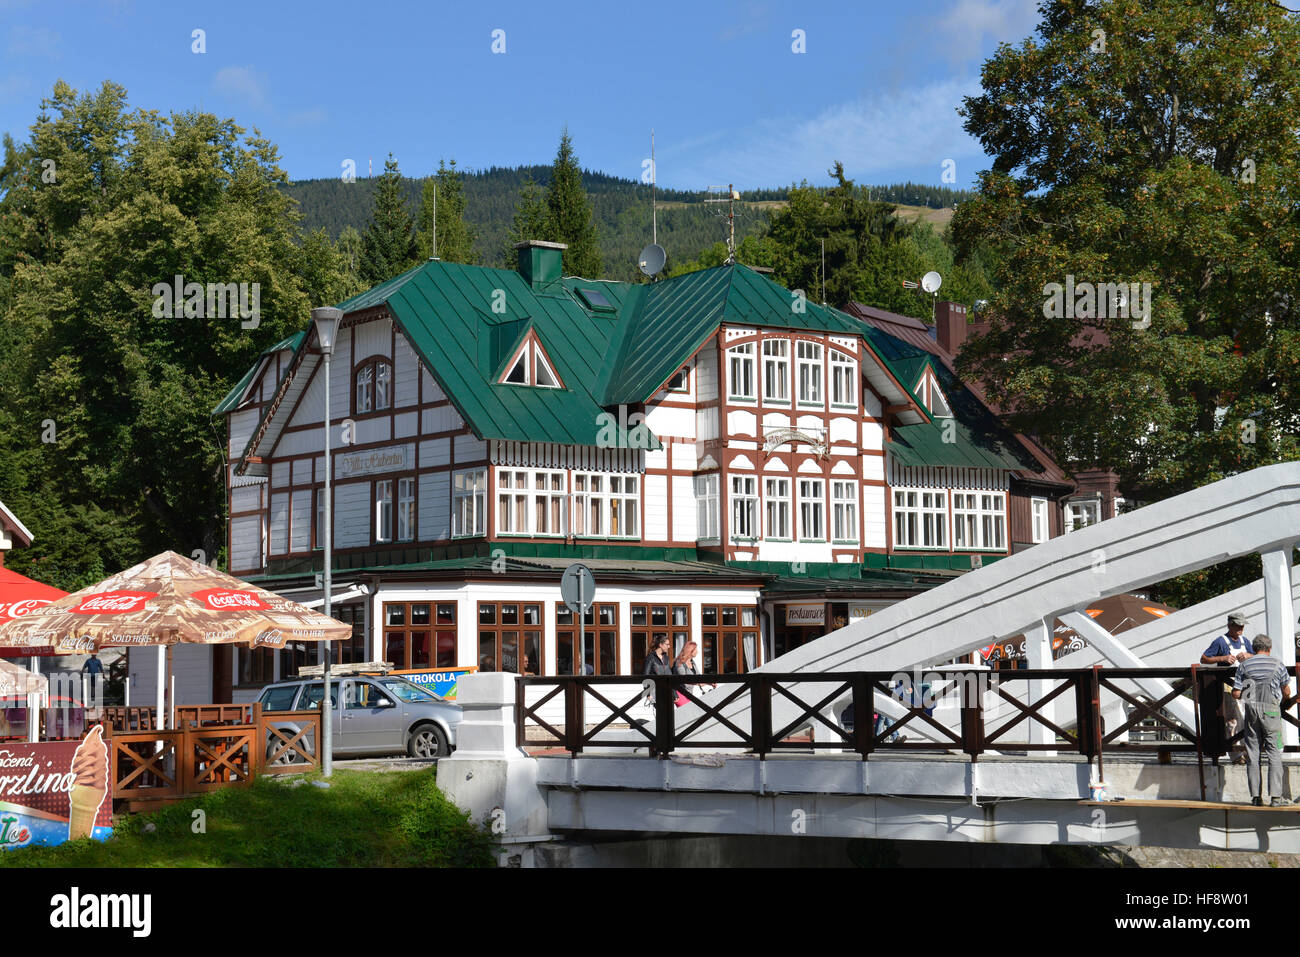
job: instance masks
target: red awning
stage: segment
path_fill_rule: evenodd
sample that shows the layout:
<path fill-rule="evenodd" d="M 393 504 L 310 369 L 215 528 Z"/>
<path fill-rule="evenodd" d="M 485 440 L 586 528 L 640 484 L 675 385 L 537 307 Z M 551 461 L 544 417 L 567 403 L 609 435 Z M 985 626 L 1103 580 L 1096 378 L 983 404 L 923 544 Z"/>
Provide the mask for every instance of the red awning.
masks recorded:
<path fill-rule="evenodd" d="M 20 617 L 37 608 L 42 607 L 65 596 L 66 592 L 30 579 L 0 566 L 0 623 Z M 24 658 L 34 656 L 50 656 L 56 654 L 55 648 L 51 646 L 32 648 L 10 648 L 0 647 L 0 658 Z"/>

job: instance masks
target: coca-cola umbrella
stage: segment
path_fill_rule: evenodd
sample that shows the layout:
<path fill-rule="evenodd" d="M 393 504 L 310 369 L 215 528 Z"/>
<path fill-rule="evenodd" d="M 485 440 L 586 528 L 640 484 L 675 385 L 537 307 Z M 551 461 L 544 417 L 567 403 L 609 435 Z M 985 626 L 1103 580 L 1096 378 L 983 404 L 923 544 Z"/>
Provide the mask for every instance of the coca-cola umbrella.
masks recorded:
<path fill-rule="evenodd" d="M 0 698 L 48 693 L 48 679 L 44 676 L 26 669 L 10 661 L 0 660 Z"/>
<path fill-rule="evenodd" d="M 58 654 L 85 654 L 103 648 L 193 643 L 208 644 L 245 644 L 251 647 L 282 648 L 287 641 L 344 639 L 352 635 L 352 626 L 172 552 L 165 552 L 102 581 L 0 625 L 0 645 L 24 649 L 52 646 Z"/>
<path fill-rule="evenodd" d="M 9 569 L 0 567 L 0 623 L 22 617 L 34 610 L 66 596 L 66 592 L 26 577 Z M 53 647 L 21 648 L 0 647 L 0 658 L 35 656 L 52 656 L 58 654 Z"/>

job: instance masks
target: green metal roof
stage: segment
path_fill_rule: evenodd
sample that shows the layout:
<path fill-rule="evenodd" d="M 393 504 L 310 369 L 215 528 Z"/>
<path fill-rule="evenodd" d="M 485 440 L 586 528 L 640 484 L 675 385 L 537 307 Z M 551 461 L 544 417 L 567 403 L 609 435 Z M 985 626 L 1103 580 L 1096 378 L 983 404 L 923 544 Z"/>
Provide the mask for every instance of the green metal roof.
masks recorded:
<path fill-rule="evenodd" d="M 238 407 L 240 399 L 262 366 L 262 360 L 268 356 L 288 348 L 296 353 L 306 337 L 306 331 L 300 331 L 289 336 L 259 353 L 259 361 L 253 364 L 239 381 L 212 411 L 212 416 L 220 415 L 233 410 Z"/>

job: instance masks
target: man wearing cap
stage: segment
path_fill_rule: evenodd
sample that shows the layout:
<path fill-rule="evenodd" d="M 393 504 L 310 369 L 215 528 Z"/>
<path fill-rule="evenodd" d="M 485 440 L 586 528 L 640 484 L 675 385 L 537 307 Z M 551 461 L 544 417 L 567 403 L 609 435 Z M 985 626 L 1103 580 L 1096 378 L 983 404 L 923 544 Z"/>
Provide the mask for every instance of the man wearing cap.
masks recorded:
<path fill-rule="evenodd" d="M 1236 669 L 1233 696 L 1245 705 L 1245 745 L 1247 757 L 1247 777 L 1253 805 L 1262 806 L 1261 775 L 1261 743 L 1269 765 L 1270 806 L 1289 806 L 1292 802 L 1283 796 L 1282 743 L 1282 710 L 1291 704 L 1290 691 L 1286 666 L 1270 654 L 1273 645 L 1267 635 L 1258 635 L 1253 642 L 1254 654 Z"/>
<path fill-rule="evenodd" d="M 1230 738 L 1243 728 L 1241 708 L 1232 694 L 1233 681 L 1237 671 L 1236 665 L 1252 657 L 1252 649 L 1243 636 L 1246 620 L 1245 616 L 1238 613 L 1229 614 L 1227 633 L 1216 638 L 1199 659 L 1202 665 L 1221 664 L 1234 666 L 1227 672 L 1224 687 L 1225 696 L 1224 709 L 1226 734 Z M 1243 763 L 1247 760 L 1240 743 L 1236 749 L 1234 763 Z"/>

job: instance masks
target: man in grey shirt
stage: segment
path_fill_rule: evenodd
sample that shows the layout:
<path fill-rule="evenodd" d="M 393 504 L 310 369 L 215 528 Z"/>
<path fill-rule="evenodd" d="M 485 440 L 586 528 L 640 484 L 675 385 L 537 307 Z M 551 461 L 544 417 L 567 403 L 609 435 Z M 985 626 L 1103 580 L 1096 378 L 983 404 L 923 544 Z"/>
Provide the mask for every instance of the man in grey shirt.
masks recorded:
<path fill-rule="evenodd" d="M 1271 654 L 1272 644 L 1268 636 L 1259 634 L 1252 643 L 1255 655 L 1240 663 L 1236 670 L 1233 697 L 1244 704 L 1245 742 L 1247 761 L 1247 777 L 1253 805 L 1261 807 L 1261 743 L 1269 765 L 1269 780 L 1270 804 L 1275 807 L 1288 805 L 1292 802 L 1282 796 L 1283 774 L 1281 757 L 1282 709 L 1292 704 L 1286 666 Z"/>

